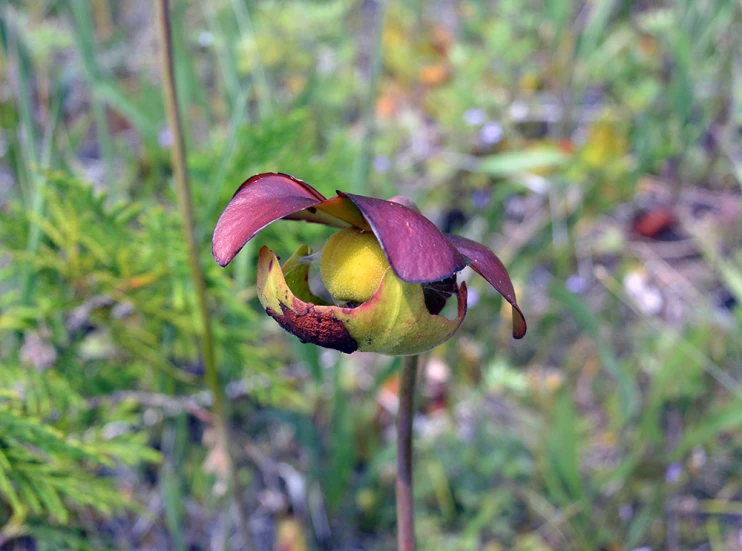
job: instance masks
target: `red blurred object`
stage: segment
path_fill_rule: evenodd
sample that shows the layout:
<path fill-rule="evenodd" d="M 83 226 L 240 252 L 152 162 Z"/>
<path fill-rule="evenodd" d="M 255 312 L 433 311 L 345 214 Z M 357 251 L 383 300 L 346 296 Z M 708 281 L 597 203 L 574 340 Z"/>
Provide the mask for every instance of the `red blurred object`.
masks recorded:
<path fill-rule="evenodd" d="M 573 142 L 569 139 L 563 139 L 558 142 L 558 146 L 561 151 L 568 153 L 573 153 L 574 151 L 574 146 Z"/>
<path fill-rule="evenodd" d="M 635 233 L 644 237 L 655 239 L 659 238 L 662 234 L 672 229 L 675 225 L 677 221 L 676 217 L 672 209 L 666 206 L 662 206 L 639 212 L 632 221 L 632 228 Z"/>

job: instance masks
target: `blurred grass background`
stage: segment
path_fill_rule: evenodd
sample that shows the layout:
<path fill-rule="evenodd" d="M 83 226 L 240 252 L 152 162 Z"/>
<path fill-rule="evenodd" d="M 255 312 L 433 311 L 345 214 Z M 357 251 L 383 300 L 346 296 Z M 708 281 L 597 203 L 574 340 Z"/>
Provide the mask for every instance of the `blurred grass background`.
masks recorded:
<path fill-rule="evenodd" d="M 496 251 L 511 271 L 530 327 L 525 340 L 512 341 L 508 311 L 482 280 L 470 278 L 470 313 L 457 337 L 425 356 L 416 426 L 416 497 L 420 548 L 430 550 L 742 550 L 742 390 L 740 185 L 742 181 L 742 4 L 737 0 L 634 2 L 609 0 L 319 1 L 173 0 L 176 73 L 219 365 L 231 409 L 231 430 L 254 550 L 382 550 L 394 548 L 394 420 L 398 360 L 359 353 L 348 356 L 303 345 L 262 314 L 254 289 L 256 250 L 262 243 L 287 256 L 302 242 L 320 248 L 329 230 L 305 224 L 277 223 L 261 233 L 225 271 L 210 258 L 210 239 L 217 217 L 241 181 L 260 171 L 290 172 L 330 196 L 338 189 L 376 196 L 409 195 L 441 228 L 479 240 Z M 226 498 L 224 459 L 214 442 L 210 404 L 197 347 L 200 328 L 174 196 L 152 3 L 146 0 L 3 0 L 0 11 L 0 549 L 242 549 L 235 516 Z"/>

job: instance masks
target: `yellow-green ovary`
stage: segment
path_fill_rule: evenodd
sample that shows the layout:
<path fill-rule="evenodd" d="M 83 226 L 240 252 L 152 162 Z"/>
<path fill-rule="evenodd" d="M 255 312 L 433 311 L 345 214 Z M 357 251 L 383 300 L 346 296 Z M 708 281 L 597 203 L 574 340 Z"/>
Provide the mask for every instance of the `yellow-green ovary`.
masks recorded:
<path fill-rule="evenodd" d="M 335 233 L 328 239 L 321 254 L 320 269 L 322 280 L 327 290 L 337 301 L 359 303 L 369 300 L 375 293 L 384 274 L 389 267 L 389 263 L 377 240 L 372 232 L 366 232 L 353 228 L 346 228 Z"/>

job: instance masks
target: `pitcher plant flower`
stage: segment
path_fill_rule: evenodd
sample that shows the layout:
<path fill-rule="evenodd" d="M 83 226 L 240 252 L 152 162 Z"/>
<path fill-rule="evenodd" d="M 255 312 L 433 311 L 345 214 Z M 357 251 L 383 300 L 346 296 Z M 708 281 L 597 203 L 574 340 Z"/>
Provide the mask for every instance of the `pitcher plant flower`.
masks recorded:
<path fill-rule="evenodd" d="M 456 275 L 468 265 L 496 289 L 513 308 L 513 337 L 522 338 L 526 332 L 526 321 L 517 303 L 512 283 L 505 267 L 495 254 L 483 245 L 457 235 L 445 235 L 429 220 L 422 215 L 411 200 L 401 197 L 384 200 L 338 191 L 336 196 L 328 199 L 307 183 L 286 174 L 266 173 L 252 176 L 240 186 L 220 217 L 213 235 L 212 250 L 215 261 L 224 268 L 262 228 L 280 219 L 309 221 L 339 228 L 327 241 L 320 254 L 320 273 L 322 281 L 334 303 L 329 303 L 314 295 L 308 286 L 309 263 L 304 260 L 312 251 L 304 244 L 281 266 L 275 254 L 265 246 L 260 249 L 257 273 L 257 295 L 266 312 L 286 330 L 303 341 L 349 353 L 359 350 L 390 355 L 411 355 L 426 351 L 444 342 L 459 329 L 468 308 L 466 283 L 457 284 Z M 452 320 L 439 314 L 451 295 L 457 296 L 457 314 Z"/>

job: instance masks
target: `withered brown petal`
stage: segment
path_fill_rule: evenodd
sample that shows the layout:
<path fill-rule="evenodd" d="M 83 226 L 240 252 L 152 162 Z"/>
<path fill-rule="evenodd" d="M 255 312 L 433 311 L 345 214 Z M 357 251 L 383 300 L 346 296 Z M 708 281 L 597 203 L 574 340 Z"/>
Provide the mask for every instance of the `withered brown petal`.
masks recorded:
<path fill-rule="evenodd" d="M 325 201 L 325 197 L 307 183 L 288 175 L 279 173 L 264 173 L 253 176 L 244 182 L 236 192 L 219 219 L 213 234 L 212 247 L 213 256 L 219 265 L 226 266 L 250 239 L 262 229 L 272 222 L 307 209 Z M 308 211 L 300 218 L 312 221 L 325 222 L 322 220 L 312 220 L 312 211 Z"/>
<path fill-rule="evenodd" d="M 405 282 L 414 283 L 427 283 L 447 279 L 467 265 L 466 259 L 446 238 L 430 220 L 402 204 L 338 191 L 338 195 L 349 198 L 360 210 L 382 247 L 396 275 Z"/>
<path fill-rule="evenodd" d="M 489 283 L 512 305 L 513 315 L 513 338 L 520 339 L 525 335 L 527 330 L 526 320 L 517 302 L 512 282 L 506 268 L 496 255 L 486 247 L 472 240 L 456 235 L 447 235 L 448 240 L 464 255 L 471 260 L 471 267 Z"/>
<path fill-rule="evenodd" d="M 295 335 L 302 341 L 350 353 L 358 349 L 358 344 L 348 332 L 343 321 L 337 318 L 337 313 L 344 309 L 338 307 L 319 305 L 305 302 L 298 298 L 289 287 L 277 258 L 271 250 L 264 246 L 260 250 L 259 254 L 256 286 L 259 300 L 268 314 L 287 331 Z"/>

